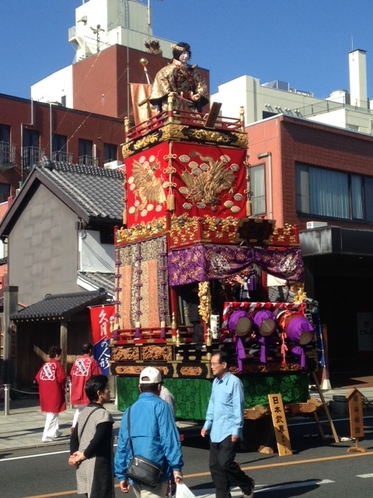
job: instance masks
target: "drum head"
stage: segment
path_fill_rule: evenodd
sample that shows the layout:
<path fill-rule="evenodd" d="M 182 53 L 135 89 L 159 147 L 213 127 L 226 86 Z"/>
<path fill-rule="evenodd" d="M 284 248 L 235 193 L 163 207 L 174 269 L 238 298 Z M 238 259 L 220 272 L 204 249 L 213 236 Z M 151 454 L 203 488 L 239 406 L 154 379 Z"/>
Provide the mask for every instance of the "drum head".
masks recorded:
<path fill-rule="evenodd" d="M 253 327 L 253 322 L 251 318 L 246 316 L 243 316 L 238 319 L 236 327 L 236 332 L 235 330 L 236 335 L 241 337 L 246 335 L 251 332 L 251 331 Z"/>
<path fill-rule="evenodd" d="M 275 332 L 276 328 L 276 322 L 273 318 L 268 318 L 264 320 L 263 321 L 259 328 L 259 334 L 264 337 L 267 337 L 271 335 Z"/>
<path fill-rule="evenodd" d="M 288 322 L 286 328 L 287 335 L 290 341 L 296 344 L 303 345 L 303 346 L 309 344 L 314 338 L 314 330 L 313 326 L 307 318 L 299 314 L 294 314 Z"/>
<path fill-rule="evenodd" d="M 299 344 L 302 345 L 306 345 L 310 343 L 313 340 L 314 336 L 314 331 L 305 331 L 301 333 L 299 340 Z"/>

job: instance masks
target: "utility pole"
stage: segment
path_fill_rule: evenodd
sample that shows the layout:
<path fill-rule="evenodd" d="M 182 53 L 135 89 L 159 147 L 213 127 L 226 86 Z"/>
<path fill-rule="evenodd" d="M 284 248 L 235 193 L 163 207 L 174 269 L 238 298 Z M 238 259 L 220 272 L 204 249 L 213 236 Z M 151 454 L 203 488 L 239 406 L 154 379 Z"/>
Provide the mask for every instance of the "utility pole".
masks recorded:
<path fill-rule="evenodd" d="M 104 32 L 105 30 L 101 28 L 101 25 L 99 24 L 97 24 L 96 28 L 90 28 L 96 36 L 97 50 L 97 54 L 100 50 L 100 31 Z"/>

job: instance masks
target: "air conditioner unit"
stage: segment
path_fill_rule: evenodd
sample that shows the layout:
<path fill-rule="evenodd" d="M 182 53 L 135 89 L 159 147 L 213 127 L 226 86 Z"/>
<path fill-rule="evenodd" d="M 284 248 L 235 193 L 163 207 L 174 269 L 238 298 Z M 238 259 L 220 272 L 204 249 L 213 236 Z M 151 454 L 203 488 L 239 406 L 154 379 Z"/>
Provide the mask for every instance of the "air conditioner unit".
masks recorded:
<path fill-rule="evenodd" d="M 328 224 L 327 222 L 315 221 L 308 221 L 306 225 L 307 229 L 312 229 L 327 226 Z"/>
<path fill-rule="evenodd" d="M 105 163 L 104 164 L 104 168 L 107 169 L 115 169 L 120 167 L 123 166 L 123 162 L 122 161 L 118 161 L 114 160 L 116 161 L 112 161 Z"/>

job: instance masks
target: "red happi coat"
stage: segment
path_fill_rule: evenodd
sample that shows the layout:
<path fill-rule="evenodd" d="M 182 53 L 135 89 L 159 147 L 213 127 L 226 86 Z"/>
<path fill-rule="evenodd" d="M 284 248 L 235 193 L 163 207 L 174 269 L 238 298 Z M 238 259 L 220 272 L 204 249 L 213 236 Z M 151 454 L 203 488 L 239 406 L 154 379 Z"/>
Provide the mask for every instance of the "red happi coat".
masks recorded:
<path fill-rule="evenodd" d="M 101 370 L 96 360 L 88 354 L 84 354 L 84 355 L 75 360 L 70 372 L 71 382 L 71 386 L 70 403 L 73 405 L 88 405 L 89 401 L 85 393 L 85 386 L 88 379 L 93 375 L 97 375 L 101 374 Z"/>
<path fill-rule="evenodd" d="M 66 410 L 65 388 L 66 384 L 66 374 L 61 364 L 54 359 L 51 359 L 41 367 L 35 378 L 39 387 L 39 395 L 41 411 L 49 413 L 58 413 Z"/>

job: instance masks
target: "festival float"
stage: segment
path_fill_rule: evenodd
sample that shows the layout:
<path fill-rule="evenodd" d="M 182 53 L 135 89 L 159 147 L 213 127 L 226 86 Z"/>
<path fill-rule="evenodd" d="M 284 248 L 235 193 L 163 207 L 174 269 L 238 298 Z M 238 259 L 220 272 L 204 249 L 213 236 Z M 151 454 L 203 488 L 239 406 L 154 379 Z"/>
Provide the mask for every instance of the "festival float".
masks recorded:
<path fill-rule="evenodd" d="M 163 371 L 164 383 L 176 398 L 176 418 L 184 420 L 204 420 L 213 377 L 210 366 L 211 355 L 220 349 L 228 350 L 233 360 L 232 371 L 242 380 L 245 391 L 245 418 L 253 418 L 256 407 L 268 407 L 268 394 L 281 393 L 285 405 L 293 406 L 307 403 L 309 399 L 309 365 L 317 363 L 316 347 L 317 309 L 314 301 L 306 299 L 303 289 L 303 264 L 299 243 L 298 228 L 294 226 L 277 227 L 274 220 L 253 217 L 251 213 L 250 172 L 248 156 L 248 138 L 244 126 L 242 108 L 238 119 L 219 115 L 220 104 L 213 104 L 209 113 L 194 112 L 174 105 L 175 96 L 169 96 L 168 108 L 131 127 L 126 119 L 123 152 L 125 172 L 123 226 L 115 229 L 115 316 L 111 346 L 111 369 L 117 380 L 118 409 L 124 410 L 138 398 L 138 376 L 144 366 L 152 365 Z M 263 282 L 268 274 L 292 284 L 292 300 L 271 302 Z M 234 293 L 237 276 L 246 280 L 246 296 L 241 298 Z M 196 342 L 195 321 L 190 316 L 193 305 L 202 331 L 201 341 Z"/>

